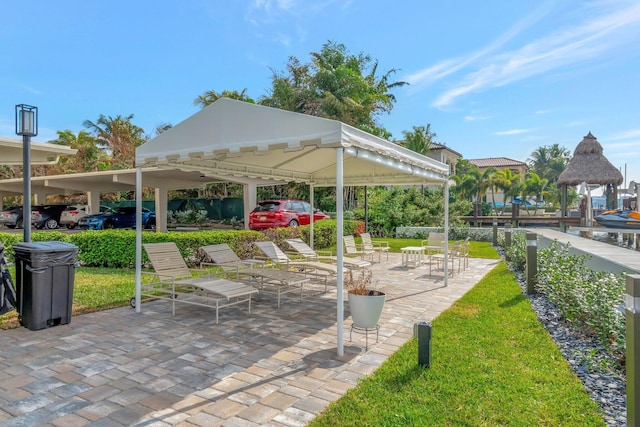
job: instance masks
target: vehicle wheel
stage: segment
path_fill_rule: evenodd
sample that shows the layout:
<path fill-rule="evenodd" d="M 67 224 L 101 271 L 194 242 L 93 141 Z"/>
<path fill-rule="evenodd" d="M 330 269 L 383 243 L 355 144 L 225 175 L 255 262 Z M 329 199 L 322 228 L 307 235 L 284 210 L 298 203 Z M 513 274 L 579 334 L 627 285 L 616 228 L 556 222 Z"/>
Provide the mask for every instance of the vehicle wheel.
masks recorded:
<path fill-rule="evenodd" d="M 22 229 L 23 227 L 23 219 L 21 218 L 17 220 L 15 228 Z"/>
<path fill-rule="evenodd" d="M 108 221 L 103 224 L 102 229 L 106 229 L 105 230 L 109 229 L 113 229 L 115 228 L 113 223 Z"/>
<path fill-rule="evenodd" d="M 130 300 L 130 304 L 131 308 L 135 308 L 136 306 L 136 298 L 134 297 L 133 296 Z"/>
<path fill-rule="evenodd" d="M 57 220 L 53 219 L 54 218 L 50 218 L 45 222 L 44 227 L 48 229 L 56 229 L 58 228 L 58 224 Z"/>
<path fill-rule="evenodd" d="M 289 227 L 298 227 L 299 224 L 297 220 L 291 220 L 289 224 Z"/>
<path fill-rule="evenodd" d="M 149 220 L 143 228 L 153 230 L 157 229 L 156 228 L 155 220 Z"/>
<path fill-rule="evenodd" d="M 77 226 L 69 224 L 65 226 L 67 227 L 66 228 L 71 230 L 72 229 L 73 229 Z"/>

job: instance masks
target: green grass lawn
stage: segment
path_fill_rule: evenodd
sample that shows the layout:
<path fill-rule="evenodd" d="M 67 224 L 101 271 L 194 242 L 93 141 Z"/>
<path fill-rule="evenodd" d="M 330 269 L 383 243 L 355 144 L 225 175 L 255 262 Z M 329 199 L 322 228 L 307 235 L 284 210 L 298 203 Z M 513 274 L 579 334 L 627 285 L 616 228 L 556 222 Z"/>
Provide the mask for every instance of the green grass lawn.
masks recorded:
<path fill-rule="evenodd" d="M 467 294 L 432 322 L 432 366 L 426 370 L 417 365 L 417 341 L 412 339 L 397 351 L 371 375 L 366 377 L 311 422 L 308 426 L 443 426 L 458 425 L 471 426 L 492 425 L 527 426 L 595 426 L 605 425 L 598 409 L 541 324 L 505 264 L 501 263 Z"/>

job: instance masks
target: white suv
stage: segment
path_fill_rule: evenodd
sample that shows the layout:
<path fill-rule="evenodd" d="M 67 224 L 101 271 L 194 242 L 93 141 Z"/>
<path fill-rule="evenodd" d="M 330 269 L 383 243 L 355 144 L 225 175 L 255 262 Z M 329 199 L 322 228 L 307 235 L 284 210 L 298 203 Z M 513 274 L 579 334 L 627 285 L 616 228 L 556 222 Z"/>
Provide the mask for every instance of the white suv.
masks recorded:
<path fill-rule="evenodd" d="M 89 209 L 88 205 L 71 205 L 66 208 L 61 214 L 60 219 L 60 225 L 65 226 L 69 229 L 73 229 L 77 226 L 79 219 L 88 215 L 89 215 Z"/>

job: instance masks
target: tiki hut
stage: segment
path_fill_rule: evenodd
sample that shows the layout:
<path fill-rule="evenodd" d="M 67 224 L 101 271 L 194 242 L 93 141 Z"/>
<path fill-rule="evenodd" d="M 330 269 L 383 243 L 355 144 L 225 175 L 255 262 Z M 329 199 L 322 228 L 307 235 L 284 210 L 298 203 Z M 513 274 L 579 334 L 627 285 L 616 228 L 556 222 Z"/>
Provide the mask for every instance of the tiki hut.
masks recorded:
<path fill-rule="evenodd" d="M 582 183 L 603 185 L 608 186 L 604 193 L 612 196 L 607 198 L 607 209 L 613 209 L 617 208 L 617 186 L 623 182 L 623 177 L 620 171 L 607 160 L 603 153 L 603 149 L 601 145 L 593 135 L 589 132 L 578 145 L 575 150 L 572 158 L 565 169 L 560 175 L 558 179 L 557 184 L 561 191 L 562 217 L 567 216 L 567 187 L 581 185 Z"/>

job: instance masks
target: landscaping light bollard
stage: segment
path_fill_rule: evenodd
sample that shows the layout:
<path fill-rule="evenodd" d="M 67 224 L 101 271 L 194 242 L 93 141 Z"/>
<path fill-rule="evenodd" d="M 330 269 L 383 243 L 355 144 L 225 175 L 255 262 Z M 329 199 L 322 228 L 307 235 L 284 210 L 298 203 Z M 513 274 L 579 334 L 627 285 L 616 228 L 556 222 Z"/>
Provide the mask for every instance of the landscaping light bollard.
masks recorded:
<path fill-rule="evenodd" d="M 527 294 L 532 294 L 536 293 L 535 286 L 537 271 L 537 233 L 526 232 L 526 284 Z"/>
<path fill-rule="evenodd" d="M 492 227 L 493 225 L 493 243 L 492 241 L 493 246 L 497 246 L 498 242 L 498 237 L 497 239 L 498 233 L 497 229 L 498 223 L 496 217 L 495 219 L 494 217 Z"/>
<path fill-rule="evenodd" d="M 510 258 L 508 254 L 508 250 L 511 246 L 511 235 L 512 231 L 510 227 L 506 226 L 508 227 L 505 227 L 505 242 L 504 246 L 505 252 L 505 257 L 506 261 L 510 261 Z"/>
<path fill-rule="evenodd" d="M 429 368 L 432 361 L 432 349 L 431 344 L 432 330 L 432 326 L 430 322 L 420 322 L 415 324 L 414 325 L 414 336 L 418 341 L 418 364 L 425 368 Z"/>
<path fill-rule="evenodd" d="M 640 426 L 640 339 L 636 338 L 640 331 L 640 275 L 628 274 L 626 278 L 625 312 L 626 318 L 626 388 L 627 426 Z"/>

